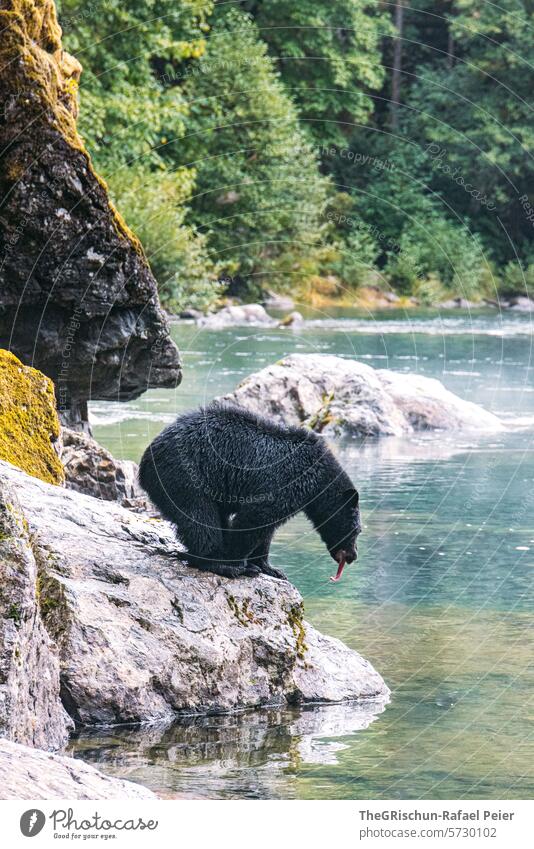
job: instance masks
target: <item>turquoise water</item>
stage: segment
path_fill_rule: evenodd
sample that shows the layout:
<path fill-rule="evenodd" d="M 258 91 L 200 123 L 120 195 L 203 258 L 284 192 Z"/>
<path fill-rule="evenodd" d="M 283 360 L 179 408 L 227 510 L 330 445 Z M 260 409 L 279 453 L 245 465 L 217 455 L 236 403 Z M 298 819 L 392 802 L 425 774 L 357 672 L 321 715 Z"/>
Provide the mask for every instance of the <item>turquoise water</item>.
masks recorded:
<path fill-rule="evenodd" d="M 364 522 L 359 561 L 347 568 L 341 584 L 328 584 L 332 564 L 320 541 L 303 518 L 294 519 L 277 534 L 272 561 L 284 569 L 304 596 L 307 618 L 319 628 L 342 639 L 372 661 L 392 689 L 391 704 L 366 727 L 359 708 L 334 706 L 302 712 L 274 710 L 184 721 L 168 729 L 111 729 L 83 735 L 74 744 L 75 752 L 111 772 L 138 780 L 169 796 L 235 798 L 533 798 L 532 702 L 534 527 L 534 367 L 531 319 L 522 315 L 412 314 L 386 313 L 372 316 L 346 312 L 328 317 L 309 312 L 309 321 L 299 330 L 244 328 L 209 332 L 184 323 L 172 327 L 183 355 L 184 379 L 180 389 L 152 391 L 128 405 L 93 404 L 94 435 L 119 456 L 137 459 L 147 443 L 175 413 L 230 390 L 247 374 L 291 352 L 321 352 L 359 358 L 373 366 L 436 376 L 451 390 L 490 409 L 506 421 L 504 432 L 482 437 L 472 434 L 424 434 L 398 439 L 340 441 L 334 447 L 360 490 Z"/>

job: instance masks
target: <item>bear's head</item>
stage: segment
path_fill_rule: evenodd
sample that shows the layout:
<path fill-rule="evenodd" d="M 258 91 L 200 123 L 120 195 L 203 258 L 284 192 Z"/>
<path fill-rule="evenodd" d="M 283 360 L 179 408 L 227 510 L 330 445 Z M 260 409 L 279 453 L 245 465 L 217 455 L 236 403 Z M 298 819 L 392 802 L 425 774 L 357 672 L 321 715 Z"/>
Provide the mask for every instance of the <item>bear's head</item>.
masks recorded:
<path fill-rule="evenodd" d="M 318 529 L 323 540 L 331 556 L 338 564 L 351 563 L 357 559 L 357 538 L 361 531 L 361 526 L 359 504 L 359 495 L 356 489 L 330 489 L 328 496 L 328 517 L 322 521 Z"/>

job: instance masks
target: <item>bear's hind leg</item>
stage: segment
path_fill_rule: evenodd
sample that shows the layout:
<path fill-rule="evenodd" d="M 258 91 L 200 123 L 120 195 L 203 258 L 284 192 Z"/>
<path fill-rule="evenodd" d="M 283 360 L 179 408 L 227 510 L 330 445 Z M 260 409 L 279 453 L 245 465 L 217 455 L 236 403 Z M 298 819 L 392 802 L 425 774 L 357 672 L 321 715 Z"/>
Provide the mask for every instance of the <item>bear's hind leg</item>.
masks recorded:
<path fill-rule="evenodd" d="M 188 550 L 179 557 L 189 565 L 200 570 L 231 578 L 246 576 L 253 577 L 260 573 L 258 567 L 252 564 L 247 564 L 245 560 L 229 561 L 223 547 L 223 532 L 217 504 L 206 500 L 198 500 L 184 509 L 175 509 L 174 521 L 178 537 Z"/>

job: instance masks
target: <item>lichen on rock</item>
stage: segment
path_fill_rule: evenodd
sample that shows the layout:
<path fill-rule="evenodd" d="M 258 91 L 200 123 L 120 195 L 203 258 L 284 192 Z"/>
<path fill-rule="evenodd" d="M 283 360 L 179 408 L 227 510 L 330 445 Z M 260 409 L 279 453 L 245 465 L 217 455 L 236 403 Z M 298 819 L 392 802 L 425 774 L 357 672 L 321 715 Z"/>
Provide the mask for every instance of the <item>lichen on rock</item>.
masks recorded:
<path fill-rule="evenodd" d="M 59 436 L 59 424 L 56 408 L 53 384 L 50 379 L 35 369 L 25 366 L 9 351 L 0 350 L 0 458 L 49 483 L 61 483 L 64 478 L 63 468 L 54 446 Z"/>

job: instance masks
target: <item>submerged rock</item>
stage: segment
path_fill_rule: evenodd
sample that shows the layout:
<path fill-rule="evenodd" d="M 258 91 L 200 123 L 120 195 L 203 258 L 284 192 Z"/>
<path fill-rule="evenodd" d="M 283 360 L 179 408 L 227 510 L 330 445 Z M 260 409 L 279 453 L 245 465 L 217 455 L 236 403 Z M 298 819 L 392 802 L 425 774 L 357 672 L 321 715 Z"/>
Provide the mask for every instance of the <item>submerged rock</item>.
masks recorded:
<path fill-rule="evenodd" d="M 279 323 L 279 327 L 291 327 L 300 326 L 304 323 L 304 319 L 301 313 L 297 311 L 293 311 L 283 318 Z"/>
<path fill-rule="evenodd" d="M 219 329 L 227 327 L 246 325 L 253 326 L 274 326 L 278 323 L 270 317 L 262 305 L 258 304 L 248 304 L 244 305 L 234 305 L 225 307 L 217 312 L 197 319 L 197 325 L 212 329 Z"/>
<path fill-rule="evenodd" d="M 367 661 L 335 639 L 321 635 L 303 619 L 302 597 L 291 584 L 268 578 L 229 580 L 184 566 L 169 525 L 143 519 L 117 505 L 46 484 L 2 462 L 0 466 L 0 489 L 16 487 L 18 509 L 31 535 L 33 550 L 42 567 L 40 606 L 45 628 L 57 645 L 61 667 L 61 695 L 68 712 L 78 723 L 101 724 L 171 719 L 179 712 L 215 712 L 272 704 L 377 698 L 385 700 L 389 691 L 380 676 Z"/>
<path fill-rule="evenodd" d="M 156 795 L 146 788 L 132 782 L 106 776 L 92 766 L 74 758 L 52 754 L 0 739 L 0 798 L 4 800 L 66 799 L 71 800 L 144 799 L 156 799 Z"/>
<path fill-rule="evenodd" d="M 138 465 L 132 461 L 116 459 L 111 453 L 87 434 L 63 428 L 61 432 L 61 446 L 60 456 L 65 472 L 65 484 L 67 488 L 107 501 L 116 501 L 131 509 L 148 511 L 152 510 L 149 500 L 137 481 Z"/>
<path fill-rule="evenodd" d="M 64 477 L 63 469 L 56 450 L 60 430 L 55 401 L 54 388 L 50 379 L 35 369 L 25 366 L 11 353 L 0 349 L 0 459 L 8 461 L 29 473 L 51 483 L 61 483 Z"/>
<path fill-rule="evenodd" d="M 417 430 L 453 429 L 500 430 L 502 426 L 498 418 L 478 405 L 464 400 L 447 390 L 438 380 L 415 374 L 407 374 L 373 368 L 367 364 L 330 355 L 300 355 L 294 354 L 245 378 L 232 393 L 221 399 L 269 416 L 278 422 L 290 425 L 305 425 L 319 432 L 367 436 L 400 435 Z"/>
<path fill-rule="evenodd" d="M 0 245 L 3 253 L 0 268 L 0 345 L 13 351 L 24 362 L 38 367 L 56 383 L 58 405 L 64 422 L 82 426 L 87 419 L 87 399 L 127 400 L 138 396 L 150 386 L 176 386 L 180 379 L 179 358 L 158 300 L 156 285 L 140 244 L 111 204 L 104 182 L 96 175 L 76 128 L 77 94 L 81 65 L 63 49 L 54 4 L 48 0 L 13 0 L 0 9 L 0 97 L 3 119 L 0 123 Z"/>

